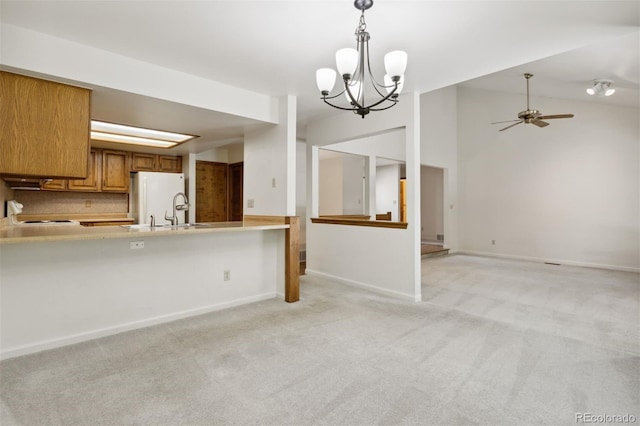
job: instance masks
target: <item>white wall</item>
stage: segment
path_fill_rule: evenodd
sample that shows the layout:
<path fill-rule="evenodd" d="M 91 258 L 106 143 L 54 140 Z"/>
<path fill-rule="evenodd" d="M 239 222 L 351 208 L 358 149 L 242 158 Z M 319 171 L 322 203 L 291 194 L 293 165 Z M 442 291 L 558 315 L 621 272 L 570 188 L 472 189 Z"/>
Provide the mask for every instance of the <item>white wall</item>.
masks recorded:
<path fill-rule="evenodd" d="M 279 99 L 279 124 L 263 126 L 249 130 L 245 133 L 244 156 L 244 195 L 244 215 L 295 215 L 296 186 L 296 98 L 292 96 L 284 96 Z M 248 207 L 248 200 L 254 200 L 254 207 Z"/>
<path fill-rule="evenodd" d="M 238 143 L 227 146 L 228 158 L 228 163 L 232 164 L 244 161 L 244 145 L 241 143 Z"/>
<path fill-rule="evenodd" d="M 261 231 L 231 232 L 79 241 L 65 241 L 0 245 L 0 357 L 6 358 L 86 340 L 102 336 L 273 297 L 284 290 L 284 230 L 267 230 Z M 129 250 L 130 241 L 144 241 L 144 250 Z M 225 269 L 231 272 L 231 281 L 222 280 Z"/>
<path fill-rule="evenodd" d="M 386 165 L 376 167 L 376 213 L 385 213 L 390 211 L 392 214 L 391 221 L 399 221 L 399 205 L 400 165 Z"/>
<path fill-rule="evenodd" d="M 307 218 L 318 217 L 318 147 L 384 133 L 396 129 L 405 128 L 403 141 L 407 165 L 407 203 L 408 229 L 395 229 L 339 225 L 307 223 L 307 270 L 309 274 L 322 274 L 352 285 L 359 286 L 416 301 L 421 300 L 420 275 L 420 253 L 419 234 L 420 224 L 418 195 L 420 190 L 419 168 L 420 154 L 420 97 L 416 94 L 402 95 L 398 106 L 383 112 L 374 112 L 363 120 L 347 113 L 339 113 L 310 123 L 307 128 L 307 167 L 309 179 L 307 183 Z"/>
<path fill-rule="evenodd" d="M 421 206 L 422 240 L 437 241 L 437 234 L 444 234 L 444 207 L 443 203 L 444 197 L 444 174 L 442 169 L 426 166 L 421 166 Z"/>
<path fill-rule="evenodd" d="M 343 164 L 341 155 L 321 160 L 319 166 L 319 215 L 339 215 L 343 214 Z"/>
<path fill-rule="evenodd" d="M 364 214 L 364 170 L 364 158 L 360 156 L 350 155 L 345 155 L 342 159 L 342 163 L 343 171 L 342 175 L 343 179 L 342 203 L 343 209 L 343 214 L 350 215 L 357 214 Z"/>
<path fill-rule="evenodd" d="M 298 140 L 296 143 L 296 215 L 300 217 L 300 250 L 306 250 L 306 181 L 307 177 L 306 174 L 307 170 L 306 165 L 306 142 Z"/>
<path fill-rule="evenodd" d="M 445 239 L 444 243 L 454 252 L 458 249 L 458 216 L 459 212 L 458 199 L 458 155 L 457 110 L 458 104 L 456 87 L 451 86 L 421 95 L 421 164 L 443 169 L 444 189 L 443 200 L 444 198 L 443 224 Z"/>
<path fill-rule="evenodd" d="M 462 88 L 458 90 L 460 209 L 460 247 L 465 251 L 554 261 L 564 263 L 638 270 L 640 266 L 640 137 L 638 109 L 601 105 L 596 102 L 580 102 L 538 97 L 531 97 L 530 105 L 546 114 L 575 113 L 575 119 L 554 120 L 545 128 L 522 124 L 503 132 L 498 131 L 500 127 L 489 123 L 513 118 L 523 108 L 524 96 Z"/>
<path fill-rule="evenodd" d="M 278 103 L 272 97 L 148 63 L 131 58 L 12 25 L 3 22 L 0 28 L 0 57 L 3 65 L 67 79 L 83 83 L 105 87 L 235 115 L 272 123 L 278 122 Z"/>
<path fill-rule="evenodd" d="M 375 156 L 400 161 L 405 161 L 406 157 L 406 145 L 405 147 L 406 134 L 404 128 L 396 128 L 379 134 L 367 136 L 333 144 L 330 147 L 331 150 L 367 156 Z"/>
<path fill-rule="evenodd" d="M 197 161 L 203 161 L 225 163 L 229 163 L 229 151 L 225 148 L 214 148 L 209 150 L 197 153 L 196 158 Z"/>

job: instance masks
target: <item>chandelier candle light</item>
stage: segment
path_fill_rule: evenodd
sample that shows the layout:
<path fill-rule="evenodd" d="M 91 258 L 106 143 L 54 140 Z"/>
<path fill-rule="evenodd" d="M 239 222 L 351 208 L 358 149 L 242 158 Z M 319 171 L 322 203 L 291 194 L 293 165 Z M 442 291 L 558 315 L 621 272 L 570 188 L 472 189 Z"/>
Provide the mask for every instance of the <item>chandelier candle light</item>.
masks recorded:
<path fill-rule="evenodd" d="M 404 73 L 407 62 L 407 54 L 403 51 L 393 51 L 386 54 L 384 58 L 386 73 L 383 84 L 378 83 L 373 76 L 369 60 L 369 48 L 368 44 L 370 36 L 366 29 L 364 12 L 373 6 L 373 0 L 356 0 L 353 5 L 362 12 L 355 33 L 358 48 L 344 48 L 336 51 L 336 62 L 338 73 L 342 76 L 344 88 L 341 92 L 333 96 L 329 96 L 335 84 L 336 76 L 336 70 L 329 68 L 321 68 L 316 71 L 316 82 L 324 102 L 337 109 L 352 111 L 363 118 L 371 111 L 380 111 L 390 108 L 396 104 L 404 83 Z M 372 104 L 366 106 L 365 99 L 365 86 L 372 87 L 379 96 Z M 340 106 L 328 101 L 340 97 L 343 93 L 350 106 Z M 367 71 L 371 84 L 365 82 L 365 71 Z"/>

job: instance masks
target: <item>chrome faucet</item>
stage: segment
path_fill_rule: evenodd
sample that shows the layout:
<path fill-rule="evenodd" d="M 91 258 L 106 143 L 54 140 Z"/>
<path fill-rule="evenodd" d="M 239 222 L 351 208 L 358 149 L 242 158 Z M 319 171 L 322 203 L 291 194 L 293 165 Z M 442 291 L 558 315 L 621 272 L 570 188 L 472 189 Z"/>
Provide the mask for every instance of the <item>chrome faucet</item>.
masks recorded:
<path fill-rule="evenodd" d="M 174 196 L 173 201 L 173 216 L 168 216 L 165 210 L 165 220 L 169 220 L 172 226 L 175 226 L 179 224 L 178 221 L 177 212 L 178 210 L 183 211 L 187 211 L 190 205 L 188 201 L 187 197 L 184 193 L 180 192 Z M 184 204 L 177 204 L 177 198 L 181 195 L 184 201 Z"/>

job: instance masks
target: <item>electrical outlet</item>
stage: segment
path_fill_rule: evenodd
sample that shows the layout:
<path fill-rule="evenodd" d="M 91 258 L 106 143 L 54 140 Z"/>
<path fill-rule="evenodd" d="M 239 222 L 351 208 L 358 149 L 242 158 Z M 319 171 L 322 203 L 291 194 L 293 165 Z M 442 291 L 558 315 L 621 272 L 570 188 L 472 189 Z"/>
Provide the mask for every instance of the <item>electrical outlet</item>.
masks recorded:
<path fill-rule="evenodd" d="M 87 208 L 91 208 L 91 204 L 92 204 L 91 200 L 86 200 L 85 203 L 85 207 Z"/>
<path fill-rule="evenodd" d="M 225 270 L 224 273 L 223 277 L 224 281 L 230 281 L 230 270 Z"/>
<path fill-rule="evenodd" d="M 272 178 L 272 187 L 275 188 L 276 186 L 276 178 Z"/>
<path fill-rule="evenodd" d="M 495 240 L 491 240 L 491 244 L 494 245 L 495 245 Z"/>
<path fill-rule="evenodd" d="M 254 208 L 254 199 L 248 199 L 247 202 L 247 207 L 250 208 Z"/>
<path fill-rule="evenodd" d="M 132 250 L 136 250 L 143 249 L 144 247 L 144 241 L 137 241 L 133 242 L 130 242 L 130 249 Z"/>

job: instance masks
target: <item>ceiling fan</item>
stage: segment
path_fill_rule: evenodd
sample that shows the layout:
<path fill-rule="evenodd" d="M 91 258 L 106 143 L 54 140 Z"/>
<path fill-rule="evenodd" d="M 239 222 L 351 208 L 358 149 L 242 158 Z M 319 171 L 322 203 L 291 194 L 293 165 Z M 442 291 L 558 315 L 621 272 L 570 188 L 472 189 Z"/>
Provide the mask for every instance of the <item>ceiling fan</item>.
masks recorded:
<path fill-rule="evenodd" d="M 528 123 L 533 124 L 539 127 L 545 127 L 550 124 L 542 120 L 568 118 L 574 117 L 574 114 L 545 115 L 534 109 L 530 109 L 529 104 L 529 80 L 533 75 L 525 72 L 524 76 L 527 84 L 527 110 L 518 113 L 518 120 L 512 120 L 490 123 L 493 124 L 498 124 L 511 122 L 515 122 L 515 123 L 499 130 L 503 131 L 522 123 Z"/>

